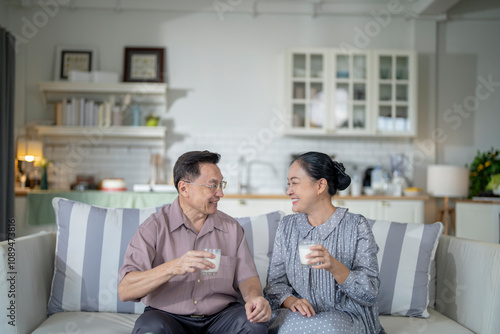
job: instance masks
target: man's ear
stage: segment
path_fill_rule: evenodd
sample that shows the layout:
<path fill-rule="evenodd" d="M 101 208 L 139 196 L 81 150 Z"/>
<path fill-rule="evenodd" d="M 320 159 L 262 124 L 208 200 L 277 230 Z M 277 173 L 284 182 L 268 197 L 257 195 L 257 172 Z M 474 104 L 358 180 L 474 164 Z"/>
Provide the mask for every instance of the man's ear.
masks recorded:
<path fill-rule="evenodd" d="M 189 194 L 188 189 L 187 183 L 186 183 L 183 181 L 179 181 L 178 184 L 179 195 L 181 195 L 185 197 L 188 197 Z"/>

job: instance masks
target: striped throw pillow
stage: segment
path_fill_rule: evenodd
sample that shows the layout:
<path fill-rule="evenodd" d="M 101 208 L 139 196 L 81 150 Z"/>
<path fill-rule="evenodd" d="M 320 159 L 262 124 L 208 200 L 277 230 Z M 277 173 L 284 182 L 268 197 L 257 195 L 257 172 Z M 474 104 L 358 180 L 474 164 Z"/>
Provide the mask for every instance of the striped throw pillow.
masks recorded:
<path fill-rule="evenodd" d="M 428 318 L 429 292 L 431 276 L 431 266 L 433 262 L 439 239 L 443 231 L 443 224 L 439 222 L 428 224 L 402 223 L 368 219 L 376 241 L 379 247 L 378 258 L 380 284 L 378 301 L 380 314 Z"/>
<path fill-rule="evenodd" d="M 162 207 L 155 207 L 136 209 L 108 208 L 91 205 L 56 197 L 52 202 L 55 212 L 57 227 L 57 234 L 55 268 L 48 308 L 49 316 L 55 312 L 74 311 L 91 311 L 133 313 L 143 313 L 144 303 L 124 302 L 119 300 L 117 291 L 119 270 L 122 265 L 124 254 L 129 242 L 140 224 L 153 213 L 157 211 Z"/>
<path fill-rule="evenodd" d="M 268 268 L 274 243 L 276 232 L 280 221 L 285 213 L 281 211 L 276 211 L 265 214 L 255 216 L 236 218 L 245 231 L 246 239 L 254 259 L 262 286 L 264 288 L 266 284 Z"/>

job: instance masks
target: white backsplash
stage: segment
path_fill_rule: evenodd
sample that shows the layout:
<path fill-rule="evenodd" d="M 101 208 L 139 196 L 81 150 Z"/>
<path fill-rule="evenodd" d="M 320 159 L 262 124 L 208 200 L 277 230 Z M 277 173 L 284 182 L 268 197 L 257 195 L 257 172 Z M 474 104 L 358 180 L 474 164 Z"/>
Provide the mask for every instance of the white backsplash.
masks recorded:
<path fill-rule="evenodd" d="M 344 163 L 349 172 L 353 164 L 357 165 L 360 172 L 364 172 L 366 167 L 380 164 L 390 171 L 390 153 L 406 153 L 411 161 L 413 157 L 413 144 L 411 139 L 331 137 L 300 137 L 280 136 L 270 137 L 251 135 L 244 131 L 213 131 L 180 136 L 167 134 L 166 143 L 167 150 L 165 165 L 167 180 L 171 180 L 173 164 L 182 153 L 193 150 L 207 150 L 219 153 L 222 157 L 220 166 L 225 178 L 228 182 L 227 193 L 235 193 L 237 189 L 238 160 L 241 155 L 248 161 L 253 161 L 251 169 L 251 177 L 252 193 L 285 193 L 286 179 L 291 154 L 309 151 L 318 151 L 337 156 L 336 160 Z M 79 160 L 68 160 L 68 148 L 63 145 L 52 146 L 45 147 L 45 155 L 50 159 L 68 167 L 68 180 L 73 183 L 77 174 L 94 175 L 97 181 L 109 177 L 121 177 L 125 179 L 130 190 L 134 184 L 147 183 L 150 177 L 150 155 L 158 152 L 157 149 L 123 146 L 85 147 Z M 242 181 L 246 184 L 247 176 L 245 168 L 242 173 Z M 170 138 L 182 138 L 179 142 Z"/>

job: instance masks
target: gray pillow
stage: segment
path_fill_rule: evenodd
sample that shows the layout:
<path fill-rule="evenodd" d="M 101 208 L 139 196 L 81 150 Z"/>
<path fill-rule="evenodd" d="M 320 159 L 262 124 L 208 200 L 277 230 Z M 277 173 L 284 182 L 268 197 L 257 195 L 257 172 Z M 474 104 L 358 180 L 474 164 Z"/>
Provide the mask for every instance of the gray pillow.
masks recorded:
<path fill-rule="evenodd" d="M 380 275 L 380 284 L 378 300 L 380 314 L 428 318 L 429 314 L 427 310 L 429 303 L 429 292 L 431 277 L 431 266 L 433 262 L 439 239 L 443 231 L 443 224 L 439 222 L 428 224 L 402 223 L 368 219 L 376 241 L 379 247 L 378 260 Z"/>
<path fill-rule="evenodd" d="M 124 254 L 129 242 L 140 224 L 161 207 L 142 208 L 138 209 L 106 208 L 55 197 L 52 202 L 55 212 L 57 228 L 57 235 L 55 261 L 55 269 L 48 306 L 49 316 L 55 312 L 74 311 L 105 312 L 142 313 L 145 306 L 141 303 L 123 302 L 119 300 L 117 291 L 118 281 L 118 272 L 123 262 Z"/>

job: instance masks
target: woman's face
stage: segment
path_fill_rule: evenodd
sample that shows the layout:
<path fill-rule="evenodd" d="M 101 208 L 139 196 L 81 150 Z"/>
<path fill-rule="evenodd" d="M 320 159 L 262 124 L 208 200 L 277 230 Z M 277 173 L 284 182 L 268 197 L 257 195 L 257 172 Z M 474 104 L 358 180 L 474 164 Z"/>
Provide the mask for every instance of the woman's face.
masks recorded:
<path fill-rule="evenodd" d="M 295 212 L 308 213 L 308 209 L 312 207 L 319 197 L 319 192 L 318 181 L 313 180 L 306 172 L 298 162 L 294 162 L 290 167 L 288 173 L 288 182 L 287 195 L 292 199 L 292 211 Z"/>

